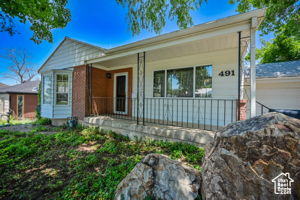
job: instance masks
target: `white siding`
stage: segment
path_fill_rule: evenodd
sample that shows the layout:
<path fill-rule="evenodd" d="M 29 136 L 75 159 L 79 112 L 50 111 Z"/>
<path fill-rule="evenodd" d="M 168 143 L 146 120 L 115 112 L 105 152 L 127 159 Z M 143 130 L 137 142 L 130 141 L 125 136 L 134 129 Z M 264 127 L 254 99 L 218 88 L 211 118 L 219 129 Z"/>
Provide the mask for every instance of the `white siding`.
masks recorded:
<path fill-rule="evenodd" d="M 206 127 L 211 126 L 224 126 L 231 122 L 236 120 L 236 100 L 238 97 L 238 80 L 237 76 L 238 72 L 237 59 L 237 48 L 232 48 L 230 49 L 220 50 L 212 52 L 197 54 L 152 62 L 147 62 L 147 53 L 146 51 L 145 92 L 146 101 L 145 114 L 147 119 L 165 120 L 176 125 L 178 120 L 180 125 L 181 121 L 196 124 L 206 124 Z M 153 71 L 197 66 L 201 66 L 203 65 L 212 65 L 213 70 L 212 85 L 213 89 L 212 98 L 185 98 L 181 98 L 177 101 L 178 98 L 166 98 L 153 98 Z M 133 90 L 132 97 L 136 99 L 137 83 L 137 67 L 135 66 L 126 65 L 125 67 L 133 67 Z M 223 70 L 235 70 L 235 76 L 226 76 L 222 77 L 217 75 Z M 133 110 L 132 113 L 136 113 L 136 106 L 133 106 Z"/>
<path fill-rule="evenodd" d="M 60 119 L 64 119 L 70 117 L 71 117 L 72 113 L 72 72 L 69 72 L 59 71 L 54 73 L 55 74 L 54 78 L 55 82 L 54 87 L 54 95 L 53 102 L 54 100 L 53 114 L 53 118 Z M 69 91 L 68 100 L 68 105 L 56 105 L 56 75 L 58 74 L 68 74 L 68 80 L 69 88 L 68 86 Z"/>
<path fill-rule="evenodd" d="M 52 90 L 51 95 L 52 99 L 51 104 L 44 104 L 43 101 L 42 101 L 41 108 L 41 115 L 42 117 L 60 119 L 64 119 L 72 116 L 72 71 L 62 70 L 58 71 L 54 71 L 50 73 L 52 76 Z M 68 98 L 68 105 L 56 105 L 56 75 L 59 74 L 68 74 L 69 91 Z M 43 79 L 43 75 L 47 75 L 46 74 L 42 74 L 42 81 Z M 42 99 L 43 100 L 43 91 L 42 93 Z M 43 87 L 43 80 L 42 82 L 42 89 Z"/>
<path fill-rule="evenodd" d="M 50 70 L 55 70 L 62 69 L 70 67 L 77 66 L 85 64 L 84 61 L 90 59 L 98 57 L 104 55 L 103 51 L 99 48 L 88 45 L 69 39 L 65 39 L 63 42 L 50 57 L 41 69 L 40 73 L 46 72 Z"/>
<path fill-rule="evenodd" d="M 222 126 L 229 123 L 236 118 L 236 101 L 227 101 L 215 100 L 218 99 L 237 99 L 238 90 L 237 77 L 237 49 L 227 49 L 218 51 L 170 59 L 153 63 L 146 63 L 146 81 L 145 89 L 146 97 L 153 97 L 153 77 L 154 71 L 158 70 L 179 68 L 195 66 L 212 65 L 213 70 L 212 85 L 212 98 L 208 98 L 205 100 L 200 98 L 196 98 L 188 100 L 180 100 L 177 107 L 177 102 L 170 100 L 161 101 L 160 106 L 156 105 L 156 115 L 155 117 L 161 120 L 174 121 L 181 121 L 195 124 L 199 123 L 208 126 Z M 217 75 L 223 70 L 235 70 L 235 76 L 221 77 Z M 150 100 L 145 109 L 148 110 L 148 117 L 150 117 L 150 110 L 153 109 L 153 105 Z M 226 108 L 225 115 L 225 119 L 224 116 L 224 107 Z M 178 115 L 177 113 L 177 109 L 179 109 Z M 172 114 L 171 110 L 173 110 L 173 117 Z M 134 89 L 135 92 L 136 85 Z"/>
<path fill-rule="evenodd" d="M 49 58 L 42 67 L 40 71 L 41 75 L 52 74 L 52 90 L 51 92 L 52 96 L 51 104 L 44 104 L 42 101 L 41 108 L 41 116 L 49 118 L 63 119 L 72 116 L 72 70 L 64 70 L 70 68 L 76 66 L 84 65 L 86 60 L 98 57 L 104 55 L 104 50 L 75 40 L 66 38 L 59 46 Z M 56 105 L 56 75 L 60 73 L 67 73 L 69 76 L 69 101 L 68 105 Z M 43 100 L 43 93 L 42 98 Z"/>
<path fill-rule="evenodd" d="M 51 77 L 51 85 L 53 86 L 53 75 L 54 73 L 52 72 L 50 73 L 48 73 L 42 74 L 42 79 L 41 84 L 42 82 L 41 87 L 42 87 L 41 92 L 41 116 L 47 118 L 52 118 L 53 114 L 53 102 L 50 103 L 52 104 L 44 104 L 43 90 L 44 86 L 44 76 L 46 75 L 50 75 Z M 50 95 L 51 93 L 51 99 L 53 99 L 53 87 L 51 89 Z"/>
<path fill-rule="evenodd" d="M 154 71 L 168 69 L 182 68 L 187 67 L 207 65 L 212 65 L 213 71 L 213 79 L 212 77 L 213 91 L 212 98 L 220 99 L 221 98 L 225 98 L 230 99 L 237 98 L 237 92 L 238 88 L 237 79 L 237 49 L 229 49 L 206 53 L 174 58 L 150 63 L 146 63 L 146 68 L 145 77 L 146 75 L 145 84 L 145 89 L 146 97 L 153 97 L 153 77 Z M 220 77 L 218 75 L 221 70 L 235 70 L 235 76 Z M 133 78 L 134 76 L 133 85 L 133 91 L 136 91 L 136 80 L 137 82 L 136 73 L 136 66 L 133 70 Z"/>
<path fill-rule="evenodd" d="M 257 101 L 272 109 L 291 109 L 300 110 L 300 77 L 283 77 L 281 78 L 271 78 L 257 79 L 257 84 L 256 86 L 257 90 L 256 94 L 257 98 Z M 246 89 L 246 98 L 250 98 L 250 91 L 248 86 Z M 261 114 L 261 107 L 257 104 L 257 114 Z M 249 103 L 247 108 L 249 112 L 249 108 Z"/>
<path fill-rule="evenodd" d="M 0 115 L 3 114 L 4 114 L 9 111 L 9 94 L 0 94 Z"/>

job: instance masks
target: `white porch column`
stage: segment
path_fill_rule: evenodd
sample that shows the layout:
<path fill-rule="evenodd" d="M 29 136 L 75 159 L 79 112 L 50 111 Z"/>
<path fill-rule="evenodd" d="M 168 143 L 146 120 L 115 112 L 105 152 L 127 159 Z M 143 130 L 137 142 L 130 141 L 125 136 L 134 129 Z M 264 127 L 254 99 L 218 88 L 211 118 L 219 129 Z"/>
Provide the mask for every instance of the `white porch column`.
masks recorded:
<path fill-rule="evenodd" d="M 145 52 L 141 52 L 143 53 L 137 53 L 137 124 L 138 124 L 142 123 L 144 126 L 144 120 L 145 110 L 144 106 L 145 102 Z"/>
<path fill-rule="evenodd" d="M 256 47 L 256 38 L 255 34 L 256 34 L 257 21 L 257 17 L 253 17 L 251 20 L 250 39 L 250 74 L 251 81 L 250 79 L 251 87 L 251 100 L 250 98 L 251 109 L 250 116 L 252 117 L 256 116 L 256 57 L 255 53 Z"/>

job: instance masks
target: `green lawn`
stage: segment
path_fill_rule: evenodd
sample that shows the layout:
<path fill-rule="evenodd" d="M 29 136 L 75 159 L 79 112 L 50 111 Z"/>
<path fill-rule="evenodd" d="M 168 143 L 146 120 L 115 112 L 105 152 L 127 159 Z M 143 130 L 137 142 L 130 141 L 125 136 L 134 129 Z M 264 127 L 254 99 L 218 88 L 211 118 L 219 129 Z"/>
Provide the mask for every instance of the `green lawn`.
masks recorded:
<path fill-rule="evenodd" d="M 127 138 L 113 133 L 101 133 L 97 130 L 91 128 L 71 130 L 66 129 L 40 126 L 36 126 L 31 132 L 23 133 L 0 130 L 0 199 L 107 199 L 113 199 L 115 190 L 118 184 L 146 154 L 155 152 L 168 155 L 175 159 L 179 158 L 195 168 L 200 169 L 202 159 L 204 155 L 204 149 L 187 144 L 163 142 L 151 142 L 131 141 Z"/>
<path fill-rule="evenodd" d="M 10 123 L 9 124 L 13 125 L 26 124 L 31 123 L 33 123 L 37 120 L 32 120 L 27 119 L 23 120 L 10 120 Z M 0 125 L 4 125 L 8 124 L 6 120 L 0 120 Z"/>

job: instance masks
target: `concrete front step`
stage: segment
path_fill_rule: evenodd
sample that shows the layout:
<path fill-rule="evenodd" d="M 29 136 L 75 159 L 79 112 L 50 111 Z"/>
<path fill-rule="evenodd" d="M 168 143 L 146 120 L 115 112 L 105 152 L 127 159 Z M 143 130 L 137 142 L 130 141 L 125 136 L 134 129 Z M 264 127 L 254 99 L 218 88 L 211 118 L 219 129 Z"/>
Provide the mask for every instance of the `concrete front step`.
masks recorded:
<path fill-rule="evenodd" d="M 110 130 L 117 133 L 122 135 L 127 136 L 131 139 L 146 140 L 150 139 L 171 141 L 191 143 L 192 144 L 203 147 L 207 144 L 213 141 L 214 132 L 205 130 L 185 128 L 170 126 L 163 126 L 154 124 L 138 125 L 137 126 L 136 121 L 117 119 L 105 116 L 98 116 L 96 117 L 85 117 L 81 123 L 85 126 L 89 126 L 98 127 L 102 130 Z"/>

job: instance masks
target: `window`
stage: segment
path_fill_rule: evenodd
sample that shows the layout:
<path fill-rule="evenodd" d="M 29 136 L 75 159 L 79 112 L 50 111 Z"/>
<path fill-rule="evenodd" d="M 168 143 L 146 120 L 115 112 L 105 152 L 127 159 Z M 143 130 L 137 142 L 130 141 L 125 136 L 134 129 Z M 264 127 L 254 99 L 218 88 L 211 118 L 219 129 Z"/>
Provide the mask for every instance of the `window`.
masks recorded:
<path fill-rule="evenodd" d="M 66 74 L 57 74 L 56 78 L 56 104 L 61 105 L 67 105 L 68 103 L 68 75 Z"/>
<path fill-rule="evenodd" d="M 154 79 L 153 84 L 154 82 L 153 91 L 153 97 L 164 97 L 165 89 L 165 71 L 155 71 L 154 74 Z"/>
<path fill-rule="evenodd" d="M 166 91 L 167 97 L 212 97 L 212 68 L 211 64 L 206 66 L 201 66 L 185 68 L 160 71 L 154 71 L 153 90 L 153 97 L 164 97 L 165 89 Z M 166 87 L 164 82 L 167 81 Z M 165 75 L 167 76 L 166 81 L 165 79 Z M 195 77 L 195 82 L 194 80 Z"/>
<path fill-rule="evenodd" d="M 51 92 L 52 88 L 51 90 L 52 86 L 52 77 L 51 75 L 47 75 L 43 77 L 43 103 L 46 104 L 50 104 L 51 102 Z"/>
<path fill-rule="evenodd" d="M 193 97 L 193 68 L 185 68 L 183 69 L 168 70 L 167 72 L 167 96 L 170 97 Z"/>
<path fill-rule="evenodd" d="M 202 66 L 196 67 L 196 75 L 195 92 L 195 97 L 211 97 L 212 95 L 212 66 L 210 65 L 208 66 Z"/>
<path fill-rule="evenodd" d="M 24 98 L 23 96 L 17 96 L 17 110 L 18 118 L 22 118 L 23 116 L 23 112 Z"/>

